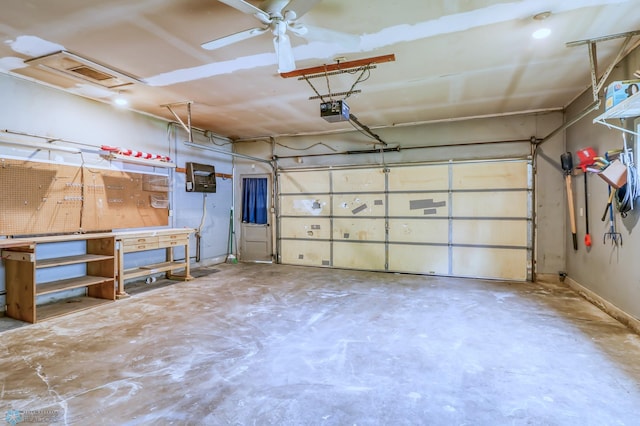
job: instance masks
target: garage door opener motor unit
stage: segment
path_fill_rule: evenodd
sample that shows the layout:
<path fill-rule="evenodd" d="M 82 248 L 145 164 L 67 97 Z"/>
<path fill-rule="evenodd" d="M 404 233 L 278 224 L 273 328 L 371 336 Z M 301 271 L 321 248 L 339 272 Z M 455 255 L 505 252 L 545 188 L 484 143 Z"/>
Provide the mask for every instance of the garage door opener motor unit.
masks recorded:
<path fill-rule="evenodd" d="M 349 107 L 344 101 L 340 100 L 341 101 L 336 101 L 324 102 L 320 104 L 320 114 L 322 118 L 329 122 L 349 121 L 350 117 L 350 112 Z"/>
<path fill-rule="evenodd" d="M 202 192 L 215 193 L 216 191 L 215 169 L 213 165 L 209 165 L 187 162 L 186 165 L 186 192 Z"/>

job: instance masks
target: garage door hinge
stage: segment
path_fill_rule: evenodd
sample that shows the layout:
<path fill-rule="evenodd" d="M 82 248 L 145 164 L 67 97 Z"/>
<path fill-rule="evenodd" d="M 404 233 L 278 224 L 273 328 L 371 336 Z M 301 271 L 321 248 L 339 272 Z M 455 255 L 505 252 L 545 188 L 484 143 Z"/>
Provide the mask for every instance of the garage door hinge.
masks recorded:
<path fill-rule="evenodd" d="M 384 168 L 383 171 L 385 173 L 390 173 L 390 169 L 388 168 Z"/>

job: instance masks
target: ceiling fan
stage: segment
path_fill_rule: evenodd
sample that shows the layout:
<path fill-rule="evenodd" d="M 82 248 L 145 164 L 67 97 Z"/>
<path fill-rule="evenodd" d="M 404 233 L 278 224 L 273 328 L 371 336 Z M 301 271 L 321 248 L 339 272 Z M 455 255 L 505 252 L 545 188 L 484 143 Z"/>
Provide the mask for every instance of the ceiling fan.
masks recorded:
<path fill-rule="evenodd" d="M 252 15 L 258 19 L 264 26 L 249 29 L 201 44 L 202 48 L 209 50 L 213 50 L 263 34 L 269 31 L 274 35 L 273 41 L 278 62 L 278 72 L 282 73 L 291 71 L 295 69 L 295 62 L 290 40 L 287 31 L 303 38 L 309 31 L 308 27 L 295 21 L 322 0 L 264 0 L 259 8 L 243 0 L 217 0 L 244 13 Z M 325 35 L 332 32 L 324 30 Z"/>

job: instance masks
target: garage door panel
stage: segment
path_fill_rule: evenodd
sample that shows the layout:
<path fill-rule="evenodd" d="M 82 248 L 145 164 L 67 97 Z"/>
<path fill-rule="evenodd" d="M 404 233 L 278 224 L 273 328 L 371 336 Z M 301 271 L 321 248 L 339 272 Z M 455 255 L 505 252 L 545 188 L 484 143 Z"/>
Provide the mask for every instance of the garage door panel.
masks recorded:
<path fill-rule="evenodd" d="M 499 249 L 472 247 L 453 247 L 452 275 L 485 278 L 507 279 L 520 280 L 526 280 L 527 276 L 526 270 L 527 258 L 527 251 L 523 249 Z"/>
<path fill-rule="evenodd" d="M 304 241 L 282 240 L 281 245 L 281 253 L 282 263 L 294 265 L 317 266 L 330 266 L 331 252 L 330 242 L 320 241 Z"/>
<path fill-rule="evenodd" d="M 280 232 L 282 238 L 310 239 L 330 239 L 331 233 L 331 224 L 329 218 L 313 217 L 307 218 L 282 218 Z"/>
<path fill-rule="evenodd" d="M 381 217 L 385 215 L 385 194 L 337 194 L 333 196 L 333 212 L 334 216 L 363 217 L 377 216 Z"/>
<path fill-rule="evenodd" d="M 448 193 L 442 193 L 416 194 L 388 194 L 389 214 L 390 217 L 448 217 Z"/>
<path fill-rule="evenodd" d="M 448 247 L 434 246 L 423 246 L 409 245 L 389 244 L 389 271 L 442 275 L 448 275 Z"/>
<path fill-rule="evenodd" d="M 300 196 L 289 195 L 281 197 L 280 211 L 283 216 L 330 216 L 330 195 L 305 196 L 303 195 Z"/>
<path fill-rule="evenodd" d="M 449 224 L 447 219 L 389 219 L 389 242 L 405 242 L 418 243 L 422 242 L 429 243 L 436 243 L 447 244 L 449 237 Z"/>
<path fill-rule="evenodd" d="M 452 165 L 452 189 L 456 190 L 461 189 L 503 189 L 528 188 L 528 164 L 525 162 L 488 162 L 486 163 L 465 163 Z"/>
<path fill-rule="evenodd" d="M 528 221 L 522 220 L 517 221 L 503 220 L 454 220 L 452 223 L 452 230 L 453 240 L 458 244 L 494 245 L 523 247 L 527 246 Z"/>
<path fill-rule="evenodd" d="M 307 172 L 300 172 L 280 173 L 279 178 L 280 190 L 282 194 L 293 193 L 330 193 L 330 180 L 329 171 L 309 171 Z"/>
<path fill-rule="evenodd" d="M 280 216 L 281 256 L 284 263 L 342 268 L 516 280 L 530 279 L 531 252 L 527 249 L 531 244 L 531 166 L 527 160 L 496 161 L 390 166 L 385 174 L 382 167 L 283 172 Z"/>
<path fill-rule="evenodd" d="M 500 217 L 523 218 L 528 216 L 528 193 L 525 191 L 512 191 L 510 192 L 482 192 L 456 193 L 452 194 L 452 213 L 454 217 L 482 217 L 487 218 Z"/>
<path fill-rule="evenodd" d="M 370 270 L 384 270 L 385 260 L 385 248 L 384 244 L 378 243 L 352 243 L 337 241 L 334 244 L 334 266 L 342 268 Z"/>
<path fill-rule="evenodd" d="M 385 219 L 334 219 L 333 230 L 333 239 L 340 240 L 379 241 L 385 241 Z"/>
<path fill-rule="evenodd" d="M 332 173 L 333 193 L 345 192 L 358 193 L 362 192 L 385 191 L 385 175 L 382 168 L 376 168 L 374 169 L 363 169 L 333 170 Z"/>
<path fill-rule="evenodd" d="M 411 191 L 448 190 L 449 177 L 448 165 L 435 165 L 433 166 L 423 166 L 397 167 L 391 168 L 388 177 L 389 191 Z"/>

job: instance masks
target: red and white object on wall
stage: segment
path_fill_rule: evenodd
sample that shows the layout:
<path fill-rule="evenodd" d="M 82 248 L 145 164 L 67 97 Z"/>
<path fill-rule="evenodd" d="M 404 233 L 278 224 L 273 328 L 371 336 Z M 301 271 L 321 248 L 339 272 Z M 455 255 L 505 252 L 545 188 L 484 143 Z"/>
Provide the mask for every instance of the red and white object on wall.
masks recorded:
<path fill-rule="evenodd" d="M 125 156 L 129 156 L 135 158 L 153 160 L 168 162 L 170 161 L 170 157 L 157 154 L 148 153 L 124 148 L 102 145 L 101 150 L 114 154 Z"/>
<path fill-rule="evenodd" d="M 586 173 L 588 167 L 594 164 L 596 159 L 597 155 L 595 151 L 592 147 L 587 147 L 577 151 L 577 155 L 580 161 L 579 166 L 582 170 L 582 171 Z"/>

